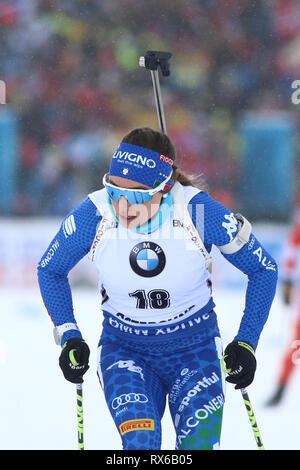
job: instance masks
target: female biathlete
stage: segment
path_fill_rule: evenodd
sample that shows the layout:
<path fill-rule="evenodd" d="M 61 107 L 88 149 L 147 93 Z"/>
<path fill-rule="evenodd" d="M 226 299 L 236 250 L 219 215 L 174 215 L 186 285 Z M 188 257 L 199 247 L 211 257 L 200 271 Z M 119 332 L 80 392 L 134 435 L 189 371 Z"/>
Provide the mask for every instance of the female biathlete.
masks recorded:
<path fill-rule="evenodd" d="M 224 385 L 220 364 L 222 348 L 212 294 L 211 271 L 211 247 L 215 244 L 227 260 L 248 276 L 245 309 L 235 336 L 223 353 L 228 374 L 226 380 L 234 384 L 237 389 L 248 386 L 253 380 L 256 368 L 255 352 L 261 332 L 268 316 L 275 292 L 277 280 L 277 265 L 251 232 L 251 225 L 243 216 L 234 214 L 199 188 L 175 166 L 175 148 L 166 134 L 147 128 L 140 128 L 129 131 L 113 155 L 108 173 L 104 176 L 102 189 L 92 193 L 65 218 L 60 229 L 39 263 L 38 276 L 42 297 L 54 324 L 57 340 L 62 347 L 59 364 L 66 379 L 74 383 L 82 383 L 84 375 L 89 367 L 89 348 L 82 336 L 73 313 L 71 292 L 67 277 L 70 270 L 87 254 L 99 272 L 99 288 L 102 294 L 103 328 L 99 344 L 98 374 L 109 409 L 122 440 L 123 449 L 139 450 L 143 449 L 156 450 L 161 447 L 161 422 L 167 397 L 176 433 L 176 449 L 219 449 L 224 398 Z"/>

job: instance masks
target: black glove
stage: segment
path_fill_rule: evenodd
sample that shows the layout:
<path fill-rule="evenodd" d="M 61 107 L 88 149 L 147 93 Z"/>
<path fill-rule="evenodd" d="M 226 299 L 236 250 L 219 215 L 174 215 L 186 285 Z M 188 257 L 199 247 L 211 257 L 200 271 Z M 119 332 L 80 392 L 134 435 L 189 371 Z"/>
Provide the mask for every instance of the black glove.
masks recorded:
<path fill-rule="evenodd" d="M 234 341 L 227 346 L 224 352 L 223 361 L 225 362 L 226 368 L 225 372 L 229 374 L 226 378 L 226 381 L 230 383 L 236 384 L 235 389 L 239 389 L 244 388 L 251 384 L 254 378 L 255 373 L 256 369 L 256 363 L 255 352 L 251 345 L 245 342 L 241 341 Z"/>
<path fill-rule="evenodd" d="M 77 338 L 71 338 L 64 343 L 59 359 L 59 364 L 65 378 L 67 380 L 73 383 L 83 383 L 83 376 L 89 368 L 89 359 L 90 351 L 88 346 L 83 339 Z"/>

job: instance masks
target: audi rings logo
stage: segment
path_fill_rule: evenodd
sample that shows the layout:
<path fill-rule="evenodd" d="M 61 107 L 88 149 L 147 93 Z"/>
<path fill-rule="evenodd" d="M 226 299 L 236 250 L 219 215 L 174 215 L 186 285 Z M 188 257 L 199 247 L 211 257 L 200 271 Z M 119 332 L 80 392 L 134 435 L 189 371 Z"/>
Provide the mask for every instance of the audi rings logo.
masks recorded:
<path fill-rule="evenodd" d="M 131 393 L 127 394 L 123 394 L 117 397 L 113 400 L 111 405 L 114 410 L 129 403 L 133 403 L 137 402 L 142 403 L 147 403 L 148 399 L 146 395 L 137 393 Z"/>

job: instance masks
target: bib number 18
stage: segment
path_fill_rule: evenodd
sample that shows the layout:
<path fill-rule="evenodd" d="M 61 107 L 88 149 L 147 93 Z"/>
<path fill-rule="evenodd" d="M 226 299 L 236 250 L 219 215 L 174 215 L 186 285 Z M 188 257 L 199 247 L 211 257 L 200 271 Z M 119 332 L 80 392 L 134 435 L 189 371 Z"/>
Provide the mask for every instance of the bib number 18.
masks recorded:
<path fill-rule="evenodd" d="M 170 296 L 168 291 L 164 290 L 152 290 L 147 293 L 143 290 L 136 290 L 135 292 L 129 293 L 129 297 L 135 297 L 137 300 L 136 308 L 143 309 L 149 308 L 156 309 L 162 309 L 166 308 L 170 306 Z"/>

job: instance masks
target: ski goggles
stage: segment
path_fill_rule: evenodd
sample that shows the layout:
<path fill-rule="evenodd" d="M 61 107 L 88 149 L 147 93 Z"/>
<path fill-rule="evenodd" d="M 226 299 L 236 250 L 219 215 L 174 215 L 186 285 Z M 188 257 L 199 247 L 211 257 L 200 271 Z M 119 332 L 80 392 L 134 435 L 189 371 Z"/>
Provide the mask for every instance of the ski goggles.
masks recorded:
<path fill-rule="evenodd" d="M 172 185 L 171 180 L 171 175 L 165 180 L 153 189 L 129 189 L 116 186 L 109 181 L 109 177 L 108 173 L 103 176 L 103 184 L 105 187 L 110 198 L 117 202 L 123 196 L 125 197 L 129 204 L 142 204 L 151 201 L 154 195 L 155 194 L 161 191 L 168 192 Z"/>

